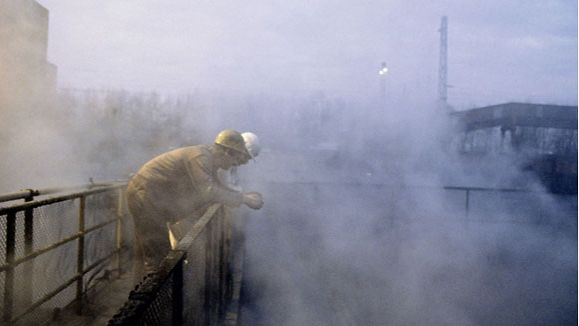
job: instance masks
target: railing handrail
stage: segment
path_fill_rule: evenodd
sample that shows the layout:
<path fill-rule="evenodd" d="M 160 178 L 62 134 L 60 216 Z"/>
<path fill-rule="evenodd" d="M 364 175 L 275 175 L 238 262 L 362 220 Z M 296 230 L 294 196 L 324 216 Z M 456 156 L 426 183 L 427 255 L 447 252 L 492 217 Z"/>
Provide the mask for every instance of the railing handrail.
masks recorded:
<path fill-rule="evenodd" d="M 193 242 L 211 220 L 217 214 L 215 214 L 222 205 L 220 204 L 214 204 L 208 208 L 203 215 L 193 226 L 178 243 L 175 249 L 172 250 L 187 251 L 193 244 Z"/>
<path fill-rule="evenodd" d="M 37 308 L 61 292 L 72 284 L 77 283 L 77 293 L 78 309 L 82 308 L 81 298 L 85 290 L 82 277 L 113 257 L 118 257 L 127 246 L 121 244 L 122 230 L 120 224 L 126 215 L 122 211 L 124 193 L 123 189 L 126 185 L 127 181 L 116 181 L 104 183 L 92 183 L 88 185 L 71 187 L 55 188 L 40 190 L 26 190 L 6 195 L 0 195 L 0 198 L 25 199 L 25 202 L 17 203 L 12 203 L 8 206 L 0 207 L 0 215 L 6 216 L 6 259 L 4 264 L 0 266 L 0 273 L 5 273 L 4 305 L 2 321 L 10 323 L 18 321 Z M 76 274 L 55 289 L 33 302 L 30 288 L 25 292 L 29 302 L 24 306 L 24 310 L 15 315 L 14 304 L 14 275 L 16 266 L 26 263 L 34 263 L 34 258 L 47 253 L 74 241 L 78 241 L 77 262 Z M 34 230 L 34 209 L 56 203 L 74 200 L 81 200 L 78 209 L 79 226 L 77 231 L 66 238 L 52 243 L 42 248 L 33 248 Z M 93 194 L 104 193 L 118 193 L 117 210 L 113 217 L 98 224 L 85 228 L 85 200 Z M 86 260 L 84 256 L 86 235 L 111 224 L 117 222 L 114 238 L 115 248 L 90 266 L 85 267 Z M 15 237 L 17 233 L 17 223 L 18 219 L 23 219 L 25 254 L 19 258 L 15 259 L 16 246 Z M 32 197 L 42 195 L 53 195 L 40 199 Z M 25 274 L 31 276 L 27 282 L 31 284 L 32 270 Z M 24 264 L 24 269 L 31 265 Z M 25 212 L 19 216 L 17 212 Z M 120 266 L 120 259 L 117 264 Z"/>
<path fill-rule="evenodd" d="M 218 216 L 217 212 L 224 206 L 221 204 L 212 204 L 205 212 L 193 225 L 181 240 L 179 240 L 175 248 L 170 250 L 163 260 L 160 262 L 155 271 L 147 275 L 143 281 L 137 285 L 133 291 L 129 294 L 128 299 L 115 315 L 109 321 L 108 325 L 131 325 L 138 323 L 144 312 L 148 309 L 155 299 L 156 295 L 164 285 L 173 272 L 179 274 L 180 281 L 178 280 L 173 285 L 175 290 L 179 292 L 182 285 L 182 267 L 186 262 L 188 250 L 194 246 L 194 241 L 203 231 L 207 229 L 211 221 Z M 180 317 L 183 311 L 179 311 L 173 316 L 178 322 L 173 321 L 173 324 L 180 324 Z M 183 298 L 172 298 L 182 303 Z M 182 305 L 179 309 L 183 309 Z"/>
<path fill-rule="evenodd" d="M 4 202 L 22 199 L 27 199 L 40 195 L 39 190 L 29 189 L 26 189 L 15 192 L 7 193 L 0 195 L 0 202 Z"/>
<path fill-rule="evenodd" d="M 527 188 L 497 188 L 474 186 L 453 186 L 431 185 L 406 184 L 400 183 L 400 184 L 371 181 L 367 182 L 355 181 L 322 181 L 314 180 L 312 181 L 268 181 L 272 184 L 285 184 L 289 183 L 293 184 L 312 185 L 336 185 L 359 186 L 371 186 L 386 187 L 409 188 L 435 189 L 452 190 L 486 191 L 507 192 L 528 192 L 549 193 L 545 191 Z"/>
<path fill-rule="evenodd" d="M 38 200 L 34 200 L 21 203 L 15 203 L 8 206 L 0 207 L 0 214 L 4 214 L 15 211 L 20 211 L 31 208 L 34 208 L 81 197 L 101 192 L 104 192 L 124 187 L 128 183 L 124 182 L 110 183 L 112 184 L 94 186 L 91 188 L 70 193 L 61 194 Z M 47 195 L 59 192 L 73 191 L 78 188 L 61 188 L 52 192 L 39 193 L 41 195 L 45 194 Z"/>
<path fill-rule="evenodd" d="M 85 184 L 81 185 L 64 187 L 56 187 L 40 189 L 25 189 L 13 192 L 5 193 L 0 195 L 0 203 L 16 200 L 23 199 L 30 199 L 37 196 L 52 195 L 50 194 L 72 191 L 82 189 L 91 189 L 97 187 L 103 187 L 114 186 L 118 184 L 122 184 L 127 182 L 124 180 L 119 180 L 115 181 L 111 181 Z"/>
<path fill-rule="evenodd" d="M 9 268 L 13 268 L 27 261 L 35 258 L 43 254 L 59 247 L 72 241 L 76 240 L 81 237 L 94 231 L 104 227 L 109 224 L 116 222 L 119 218 L 114 218 L 94 226 L 88 229 L 81 233 L 77 233 L 71 236 L 46 247 L 36 250 L 25 256 L 15 260 L 9 264 L 0 265 L 0 273 L 6 270 Z"/>
<path fill-rule="evenodd" d="M 465 186 L 443 186 L 443 190 L 451 190 L 470 191 L 493 192 L 510 192 L 533 193 L 547 193 L 544 191 L 537 190 L 525 188 L 497 188 L 485 187 Z"/>
<path fill-rule="evenodd" d="M 432 189 L 451 190 L 474 191 L 499 192 L 510 192 L 533 193 L 549 193 L 546 191 L 528 188 L 498 188 L 474 186 L 457 186 L 435 185 L 427 185 L 407 184 L 399 183 L 401 184 L 370 181 L 371 182 L 349 181 L 339 182 L 335 181 L 270 181 L 269 184 L 285 184 L 289 183 L 293 184 L 310 185 L 327 185 L 368 186 L 386 187 L 409 188 Z"/>

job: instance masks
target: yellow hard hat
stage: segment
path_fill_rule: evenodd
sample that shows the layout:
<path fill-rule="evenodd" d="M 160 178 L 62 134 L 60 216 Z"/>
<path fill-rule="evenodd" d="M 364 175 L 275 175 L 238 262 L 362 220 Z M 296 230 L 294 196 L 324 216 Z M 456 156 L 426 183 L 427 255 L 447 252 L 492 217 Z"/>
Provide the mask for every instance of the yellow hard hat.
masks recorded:
<path fill-rule="evenodd" d="M 215 144 L 217 144 L 221 146 L 232 150 L 236 152 L 245 157 L 251 157 L 251 155 L 246 148 L 244 139 L 240 133 L 231 129 L 227 129 L 220 132 L 217 136 L 215 140 Z"/>

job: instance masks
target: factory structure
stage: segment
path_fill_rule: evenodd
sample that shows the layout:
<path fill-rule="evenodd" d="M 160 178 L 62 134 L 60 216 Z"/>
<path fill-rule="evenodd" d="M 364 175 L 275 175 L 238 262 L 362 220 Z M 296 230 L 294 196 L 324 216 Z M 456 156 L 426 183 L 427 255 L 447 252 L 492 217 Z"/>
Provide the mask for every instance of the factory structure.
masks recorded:
<path fill-rule="evenodd" d="M 537 176 L 549 191 L 556 193 L 577 194 L 577 119 L 578 113 L 577 106 L 548 105 L 528 103 L 506 103 L 450 113 L 456 127 L 456 131 L 453 147 L 461 156 L 475 162 L 483 158 L 506 156 L 510 157 L 522 171 L 527 171 Z"/>
<path fill-rule="evenodd" d="M 440 111 L 448 115 L 455 130 L 449 147 L 463 159 L 469 161 L 472 168 L 477 170 L 477 164 L 485 164 L 497 157 L 507 157 L 516 167 L 524 172 L 529 172 L 531 178 L 538 178 L 549 192 L 565 194 L 577 194 L 577 144 L 578 106 L 510 102 L 460 111 L 454 111 L 448 101 L 448 21 L 448 17 L 441 17 L 438 91 L 438 100 Z"/>
<path fill-rule="evenodd" d="M 47 60 L 49 17 L 48 10 L 34 0 L 0 0 L 0 55 L 0 108 L 23 108 L 30 109 L 38 106 L 39 101 L 56 90 L 56 82 L 57 70 L 56 66 Z"/>

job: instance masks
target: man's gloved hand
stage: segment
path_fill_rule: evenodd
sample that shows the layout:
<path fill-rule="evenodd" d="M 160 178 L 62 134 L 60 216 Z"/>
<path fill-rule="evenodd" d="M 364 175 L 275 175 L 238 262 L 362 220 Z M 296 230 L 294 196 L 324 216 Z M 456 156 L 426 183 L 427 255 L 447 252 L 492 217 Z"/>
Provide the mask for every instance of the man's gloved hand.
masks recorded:
<path fill-rule="evenodd" d="M 256 210 L 262 208 L 264 204 L 261 193 L 255 192 L 246 192 L 244 193 L 243 194 L 243 203 L 249 207 Z"/>

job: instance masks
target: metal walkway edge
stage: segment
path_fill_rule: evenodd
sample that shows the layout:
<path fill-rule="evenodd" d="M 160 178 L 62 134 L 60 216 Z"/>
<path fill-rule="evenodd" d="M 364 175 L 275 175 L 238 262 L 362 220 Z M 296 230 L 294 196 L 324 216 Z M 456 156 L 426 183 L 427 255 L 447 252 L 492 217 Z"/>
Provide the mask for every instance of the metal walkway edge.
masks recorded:
<path fill-rule="evenodd" d="M 53 320 L 44 325 L 48 326 L 60 326 L 64 325 L 71 326 L 97 326 L 106 325 L 113 316 L 125 302 L 131 290 L 133 290 L 138 281 L 135 270 L 130 270 L 116 278 L 105 280 L 86 294 L 83 307 L 82 315 L 78 315 L 76 312 L 75 302 L 59 313 L 55 313 Z"/>

